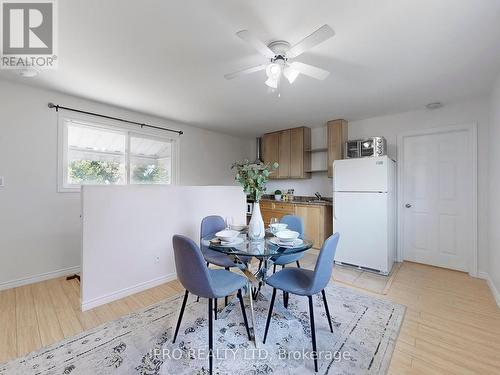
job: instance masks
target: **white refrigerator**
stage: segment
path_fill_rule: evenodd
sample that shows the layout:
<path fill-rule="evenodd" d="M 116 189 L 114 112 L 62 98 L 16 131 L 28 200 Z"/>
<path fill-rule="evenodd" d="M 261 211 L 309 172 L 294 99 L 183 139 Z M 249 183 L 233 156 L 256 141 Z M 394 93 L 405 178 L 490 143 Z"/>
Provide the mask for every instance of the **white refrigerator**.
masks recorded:
<path fill-rule="evenodd" d="M 333 165 L 333 220 L 334 232 L 340 232 L 340 238 L 335 257 L 336 263 L 351 265 L 386 275 L 390 273 L 395 258 L 396 240 L 395 171 L 395 162 L 386 156 L 376 157 L 336 160 Z"/>

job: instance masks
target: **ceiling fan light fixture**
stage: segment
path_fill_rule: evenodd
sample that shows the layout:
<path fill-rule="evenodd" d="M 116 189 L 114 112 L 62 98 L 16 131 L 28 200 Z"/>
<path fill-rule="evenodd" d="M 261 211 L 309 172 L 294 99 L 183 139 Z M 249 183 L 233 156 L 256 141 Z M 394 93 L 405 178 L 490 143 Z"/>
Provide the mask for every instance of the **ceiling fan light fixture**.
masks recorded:
<path fill-rule="evenodd" d="M 270 78 L 268 78 L 265 82 L 265 84 L 269 87 L 273 89 L 277 89 L 278 87 L 278 79 Z"/>
<path fill-rule="evenodd" d="M 284 70 L 283 75 L 286 77 L 290 84 L 294 84 L 293 83 L 297 77 L 298 77 L 299 73 L 298 71 L 290 67 L 286 67 Z"/>
<path fill-rule="evenodd" d="M 276 63 L 270 63 L 266 68 L 266 73 L 269 79 L 275 80 L 277 81 L 278 80 L 280 75 L 281 75 L 282 69 L 281 65 L 280 65 Z"/>

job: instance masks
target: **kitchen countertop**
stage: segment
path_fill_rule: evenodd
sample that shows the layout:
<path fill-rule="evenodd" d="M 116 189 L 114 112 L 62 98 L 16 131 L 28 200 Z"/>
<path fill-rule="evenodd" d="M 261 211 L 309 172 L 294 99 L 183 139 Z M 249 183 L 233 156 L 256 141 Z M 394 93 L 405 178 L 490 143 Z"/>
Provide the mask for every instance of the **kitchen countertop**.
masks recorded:
<path fill-rule="evenodd" d="M 332 206 L 332 202 L 331 198 L 323 198 L 322 202 L 313 201 L 317 199 L 315 197 L 299 196 L 295 196 L 293 201 L 276 201 L 273 196 L 273 198 L 265 196 L 266 197 L 261 198 L 261 201 L 273 202 L 278 203 L 288 204 L 309 205 Z"/>

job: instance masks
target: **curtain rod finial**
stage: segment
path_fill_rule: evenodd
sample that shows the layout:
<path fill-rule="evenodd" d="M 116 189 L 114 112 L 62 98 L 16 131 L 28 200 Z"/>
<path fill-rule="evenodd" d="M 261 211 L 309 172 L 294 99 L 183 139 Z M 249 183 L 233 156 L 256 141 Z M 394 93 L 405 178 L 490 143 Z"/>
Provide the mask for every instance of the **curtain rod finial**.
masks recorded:
<path fill-rule="evenodd" d="M 183 131 L 179 131 L 179 135 L 183 135 L 185 133 Z"/>
<path fill-rule="evenodd" d="M 55 107 L 54 103 L 50 102 L 48 104 L 48 108 L 54 108 Z"/>

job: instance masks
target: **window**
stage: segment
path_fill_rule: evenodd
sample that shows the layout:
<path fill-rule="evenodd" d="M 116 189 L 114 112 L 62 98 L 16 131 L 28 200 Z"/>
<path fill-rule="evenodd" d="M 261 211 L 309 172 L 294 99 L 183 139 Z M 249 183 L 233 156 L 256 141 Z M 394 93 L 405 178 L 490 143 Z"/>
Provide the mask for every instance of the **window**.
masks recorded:
<path fill-rule="evenodd" d="M 168 138 L 156 131 L 149 132 L 110 124 L 97 123 L 71 118 L 61 117 L 59 123 L 59 140 L 60 144 L 59 167 L 59 191 L 79 191 L 80 185 L 114 185 L 137 184 L 170 184 L 175 182 L 175 163 L 176 139 Z"/>
<path fill-rule="evenodd" d="M 133 134 L 130 138 L 130 179 L 131 183 L 142 184 L 170 184 L 172 172 L 172 143 L 161 140 L 155 139 Z"/>

